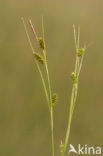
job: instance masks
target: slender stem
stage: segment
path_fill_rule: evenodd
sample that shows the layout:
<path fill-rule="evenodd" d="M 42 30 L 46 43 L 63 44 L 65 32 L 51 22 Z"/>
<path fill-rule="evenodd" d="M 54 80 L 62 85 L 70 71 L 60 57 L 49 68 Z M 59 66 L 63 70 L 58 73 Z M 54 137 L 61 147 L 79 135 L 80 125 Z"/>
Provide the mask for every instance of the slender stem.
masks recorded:
<path fill-rule="evenodd" d="M 51 132 L 52 146 L 52 156 L 54 156 L 54 135 L 53 122 L 54 124 L 53 119 L 53 113 L 52 100 L 52 94 L 50 81 L 48 67 L 46 62 L 46 67 L 45 65 L 47 74 L 49 88 L 50 100 L 51 112 L 50 110 L 51 118 Z"/>
<path fill-rule="evenodd" d="M 45 43 L 45 39 L 44 26 L 44 19 L 42 15 L 42 33 L 44 41 Z"/>
<path fill-rule="evenodd" d="M 54 132 L 53 125 L 54 121 L 53 120 L 53 113 L 52 100 L 52 93 L 50 79 L 48 67 L 46 55 L 46 44 L 45 46 L 45 50 L 44 48 L 43 52 L 46 62 L 45 67 L 47 75 L 48 83 L 49 90 L 50 104 L 51 108 L 50 111 L 51 125 L 51 133 L 52 147 L 52 156 L 54 156 Z M 45 36 L 44 33 L 45 35 L 44 30 L 44 26 L 43 15 L 42 17 L 42 30 L 44 43 L 45 45 Z"/>
<path fill-rule="evenodd" d="M 70 135 L 71 123 L 74 110 L 76 102 L 78 90 L 79 75 L 81 68 L 82 64 L 82 60 L 80 64 L 80 57 L 78 56 L 79 46 L 80 29 L 79 27 L 78 30 L 78 38 L 76 41 L 76 34 L 75 27 L 73 24 L 74 32 L 74 38 L 76 50 L 76 60 L 74 73 L 76 78 L 76 82 L 73 82 L 73 84 L 71 98 L 70 106 L 69 115 L 67 130 L 65 140 L 64 147 L 63 151 L 62 156 L 64 156 L 66 151 L 69 140 Z"/>
<path fill-rule="evenodd" d="M 40 74 L 40 75 L 42 82 L 45 94 L 48 105 L 50 111 L 50 109 L 49 98 L 46 86 L 43 76 L 42 72 L 37 61 L 35 59 L 35 63 Z M 34 48 L 33 47 L 28 33 L 24 19 L 22 18 L 23 23 L 27 37 L 32 51 L 34 54 Z"/>
<path fill-rule="evenodd" d="M 36 63 L 38 70 L 39 71 L 42 82 L 44 88 L 45 94 L 47 101 L 49 109 L 50 109 L 49 100 L 48 94 L 45 82 L 40 68 L 36 60 Z"/>
<path fill-rule="evenodd" d="M 53 108 L 51 106 L 51 114 L 50 112 L 51 116 L 51 131 L 52 143 L 52 156 L 54 156 L 54 136 L 53 123 Z"/>
<path fill-rule="evenodd" d="M 65 155 L 66 150 L 69 140 L 70 135 L 71 123 L 74 110 L 76 100 L 77 96 L 78 85 L 78 81 L 77 79 L 77 83 L 73 83 L 72 91 L 71 98 L 70 107 L 69 116 L 67 130 L 65 139 L 64 150 L 63 156 Z M 77 59 L 76 57 L 76 61 L 77 63 Z M 77 67 L 77 66 L 76 65 L 76 67 Z"/>
<path fill-rule="evenodd" d="M 50 80 L 48 67 L 47 62 L 45 65 L 47 76 L 49 89 L 50 100 L 50 104 L 52 104 L 52 96 L 51 85 Z"/>
<path fill-rule="evenodd" d="M 54 135 L 53 122 L 53 113 L 52 100 L 52 96 L 51 85 L 50 80 L 48 67 L 47 62 L 47 60 L 45 66 L 47 75 L 48 83 L 49 90 L 50 100 L 50 105 L 51 109 L 50 110 L 51 124 L 51 132 L 52 146 L 52 156 L 54 156 Z M 46 50 L 44 53 L 44 54 L 46 54 Z M 45 55 L 45 59 L 46 57 L 46 55 Z"/>

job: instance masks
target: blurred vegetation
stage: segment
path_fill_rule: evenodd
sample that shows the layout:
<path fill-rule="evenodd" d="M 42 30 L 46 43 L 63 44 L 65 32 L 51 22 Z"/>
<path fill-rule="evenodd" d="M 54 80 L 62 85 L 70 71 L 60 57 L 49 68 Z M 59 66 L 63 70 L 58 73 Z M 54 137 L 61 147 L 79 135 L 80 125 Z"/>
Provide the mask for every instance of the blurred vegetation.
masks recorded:
<path fill-rule="evenodd" d="M 33 155 L 42 156 L 46 156 L 51 155 L 50 117 L 48 112 L 48 108 L 44 97 L 43 90 L 40 78 L 33 61 L 33 56 L 26 37 L 23 25 L 21 21 L 22 16 L 27 20 L 31 18 L 40 37 L 41 34 L 41 16 L 44 15 L 45 33 L 48 54 L 48 61 L 53 90 L 58 93 L 59 98 L 54 114 L 55 118 L 54 122 L 55 126 L 54 130 L 55 132 L 55 148 L 56 156 L 60 156 L 59 149 L 60 141 L 64 139 L 67 126 L 68 115 L 72 84 L 70 75 L 74 68 L 75 49 L 72 26 L 73 24 L 80 25 L 81 29 L 81 43 L 86 42 L 87 44 L 91 44 L 86 53 L 80 79 L 78 100 L 73 119 L 71 131 L 70 142 L 74 145 L 83 144 L 103 146 L 103 92 L 103 25 L 103 1 L 93 0 L 95 1 L 85 0 L 87 1 L 79 0 L 78 1 L 72 0 L 68 1 L 54 0 L 51 1 L 47 0 L 29 0 L 25 1 L 7 0 L 1 0 L 0 3 L 0 156 L 35 156 Z M 30 30 L 29 31 L 34 47 L 37 45 Z"/>

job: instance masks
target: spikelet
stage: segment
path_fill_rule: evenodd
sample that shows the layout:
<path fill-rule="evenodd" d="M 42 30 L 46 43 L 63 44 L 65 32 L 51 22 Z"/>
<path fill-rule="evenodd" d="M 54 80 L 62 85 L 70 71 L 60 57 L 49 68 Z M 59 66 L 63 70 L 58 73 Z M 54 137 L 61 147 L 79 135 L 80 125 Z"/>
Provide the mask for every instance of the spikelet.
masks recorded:
<path fill-rule="evenodd" d="M 75 73 L 73 72 L 72 71 L 71 77 L 73 81 L 73 83 L 77 83 L 77 77 Z"/>
<path fill-rule="evenodd" d="M 85 51 L 85 48 L 81 48 L 80 50 L 79 48 L 78 55 L 79 57 L 83 55 Z"/>
<path fill-rule="evenodd" d="M 44 41 L 42 37 L 41 37 L 38 39 L 40 47 L 43 51 L 45 49 L 45 45 Z"/>
<path fill-rule="evenodd" d="M 54 107 L 57 101 L 57 94 L 55 93 L 53 93 L 52 100 L 52 107 Z"/>
<path fill-rule="evenodd" d="M 34 56 L 36 60 L 40 62 L 41 64 L 45 64 L 45 61 L 43 57 L 37 53 L 33 53 Z"/>

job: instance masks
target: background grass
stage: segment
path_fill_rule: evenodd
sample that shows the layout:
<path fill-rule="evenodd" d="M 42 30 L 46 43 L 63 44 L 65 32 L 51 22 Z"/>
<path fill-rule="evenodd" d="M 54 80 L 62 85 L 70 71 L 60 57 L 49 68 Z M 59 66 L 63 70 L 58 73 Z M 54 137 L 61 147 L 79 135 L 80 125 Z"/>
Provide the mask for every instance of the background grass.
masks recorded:
<path fill-rule="evenodd" d="M 79 90 L 79 94 L 73 119 L 70 138 L 70 142 L 74 145 L 81 144 L 96 145 L 103 146 L 103 93 L 103 19 L 103 1 L 93 0 L 95 1 L 89 0 L 84 1 L 66 0 L 63 1 L 59 0 L 52 1 L 46 0 L 30 0 L 26 1 L 2 0 L 0 2 L 0 155 L 5 156 L 33 156 L 50 155 L 51 151 L 51 142 L 49 116 L 48 109 L 44 95 L 40 78 L 33 61 L 32 53 L 27 40 L 21 19 L 22 15 L 26 19 L 31 18 L 39 35 L 41 34 L 41 16 L 44 15 L 45 30 L 45 34 L 47 46 L 49 70 L 52 81 L 52 86 L 55 92 L 57 92 L 59 96 L 59 100 L 54 112 L 55 136 L 56 156 L 60 156 L 59 149 L 60 140 L 64 138 L 67 126 L 68 112 L 71 93 L 72 83 L 70 75 L 74 68 L 75 56 L 75 47 L 73 37 L 73 31 L 72 27 L 73 23 L 77 25 L 79 24 L 81 28 L 81 40 L 89 43 L 93 43 L 89 48 L 86 53 L 80 78 Z M 32 40 L 33 38 L 32 34 L 30 30 Z M 35 48 L 35 43 L 33 43 Z"/>

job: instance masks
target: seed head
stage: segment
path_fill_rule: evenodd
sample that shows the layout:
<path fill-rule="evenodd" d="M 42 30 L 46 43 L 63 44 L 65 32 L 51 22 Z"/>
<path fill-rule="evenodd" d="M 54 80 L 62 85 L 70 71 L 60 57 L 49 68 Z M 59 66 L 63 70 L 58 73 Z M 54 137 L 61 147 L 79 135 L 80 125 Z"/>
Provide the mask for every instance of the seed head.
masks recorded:
<path fill-rule="evenodd" d="M 77 77 L 75 73 L 73 72 L 72 71 L 71 77 L 74 83 L 77 83 Z"/>
<path fill-rule="evenodd" d="M 57 94 L 55 93 L 53 93 L 52 100 L 52 107 L 54 107 L 57 101 Z"/>
<path fill-rule="evenodd" d="M 45 64 L 45 61 L 43 57 L 37 53 L 32 54 L 34 55 L 35 59 L 41 63 L 41 64 Z"/>
<path fill-rule="evenodd" d="M 45 49 L 45 45 L 44 41 L 42 37 L 41 37 L 38 39 L 40 47 L 43 51 Z"/>
<path fill-rule="evenodd" d="M 83 55 L 85 51 L 85 48 L 81 48 L 80 50 L 79 48 L 78 55 L 79 57 Z"/>

